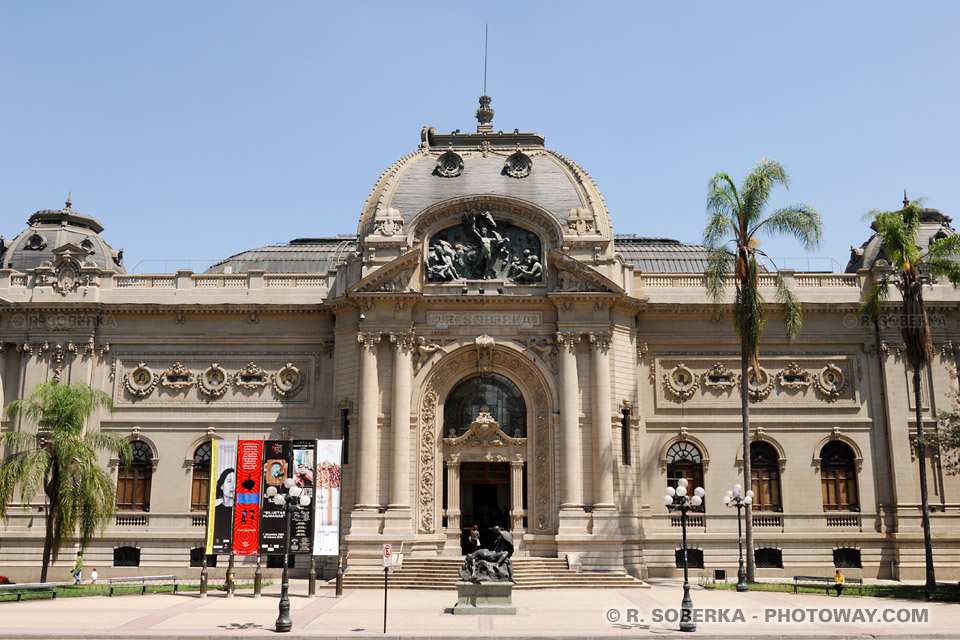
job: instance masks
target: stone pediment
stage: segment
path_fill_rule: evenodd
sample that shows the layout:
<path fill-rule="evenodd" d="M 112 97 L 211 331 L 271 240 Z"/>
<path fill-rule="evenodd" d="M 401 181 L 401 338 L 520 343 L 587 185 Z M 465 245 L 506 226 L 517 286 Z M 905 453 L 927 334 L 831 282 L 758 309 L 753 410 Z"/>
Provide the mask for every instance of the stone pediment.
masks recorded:
<path fill-rule="evenodd" d="M 477 417 L 471 424 L 467 432 L 458 437 L 444 438 L 444 443 L 450 448 L 460 451 L 470 449 L 486 452 L 492 449 L 504 454 L 514 453 L 513 449 L 520 454 L 525 446 L 526 438 L 518 438 L 510 437 L 500 429 L 499 425 L 489 412 L 488 407 L 482 407 Z"/>
<path fill-rule="evenodd" d="M 347 290 L 352 293 L 357 292 L 369 293 L 376 292 L 396 293 L 415 290 L 413 278 L 420 265 L 421 251 L 419 245 L 412 250 L 388 263 L 364 277 Z"/>
<path fill-rule="evenodd" d="M 616 283 L 589 266 L 553 248 L 549 253 L 551 265 L 558 271 L 559 286 L 558 290 L 562 292 L 590 292 L 615 293 L 622 294 L 625 290 Z"/>

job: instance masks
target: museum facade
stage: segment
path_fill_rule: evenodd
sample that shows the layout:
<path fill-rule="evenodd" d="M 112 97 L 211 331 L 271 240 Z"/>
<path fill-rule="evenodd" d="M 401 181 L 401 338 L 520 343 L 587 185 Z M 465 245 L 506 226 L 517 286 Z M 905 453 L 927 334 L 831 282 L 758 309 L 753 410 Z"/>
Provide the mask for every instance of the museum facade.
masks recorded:
<path fill-rule="evenodd" d="M 584 571 L 625 572 L 640 577 L 678 574 L 679 517 L 662 506 L 664 488 L 683 476 L 707 492 L 703 508 L 690 516 L 689 541 L 693 565 L 737 571 L 737 512 L 722 505 L 723 494 L 742 479 L 739 349 L 729 307 L 713 305 L 703 284 L 708 252 L 701 246 L 615 233 L 599 187 L 577 163 L 547 148 L 540 134 L 494 132 L 483 106 L 477 132 L 443 134 L 424 127 L 418 148 L 382 173 L 363 207 L 356 236 L 302 239 L 238 253 L 203 272 L 129 275 L 95 219 L 66 207 L 32 214 L 28 228 L 0 248 L 0 399 L 4 405 L 46 380 L 84 381 L 112 396 L 116 410 L 94 416 L 93 426 L 129 437 L 136 457 L 129 469 L 104 456 L 118 487 L 118 515 L 84 556 L 91 567 L 138 566 L 186 572 L 202 553 L 209 497 L 211 440 L 344 439 L 342 547 L 348 572 L 376 568 L 384 542 L 419 557 L 461 555 L 473 524 L 486 536 L 494 525 L 512 531 L 517 556 L 561 557 Z M 755 548 L 759 576 L 784 576 L 852 567 L 865 577 L 922 578 L 923 568 L 913 397 L 896 312 L 864 330 L 857 310 L 870 285 L 889 268 L 875 235 L 853 251 L 845 273 L 782 272 L 803 302 L 804 326 L 798 340 L 787 342 L 773 303 L 758 368 L 750 378 Z M 925 420 L 950 407 L 960 340 L 960 291 L 936 281 L 925 290 L 937 356 L 922 377 Z M 934 550 L 940 578 L 960 577 L 960 484 L 931 456 L 928 470 Z M 43 547 L 42 497 L 12 508 L 0 539 L 0 564 L 14 579 L 32 577 Z M 929 208 L 923 218 L 923 241 L 952 231 L 947 217 Z M 761 275 L 761 288 L 773 300 L 775 275 Z M 329 578 L 337 559 L 318 558 L 319 567 Z M 3 430 L 29 428 L 8 420 Z"/>

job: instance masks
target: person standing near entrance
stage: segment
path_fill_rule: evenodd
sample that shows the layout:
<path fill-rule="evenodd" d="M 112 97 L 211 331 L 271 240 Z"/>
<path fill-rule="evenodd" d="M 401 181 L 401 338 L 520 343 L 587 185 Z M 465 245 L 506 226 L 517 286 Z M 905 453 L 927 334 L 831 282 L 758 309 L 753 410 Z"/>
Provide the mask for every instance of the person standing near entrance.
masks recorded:
<path fill-rule="evenodd" d="M 472 553 L 476 551 L 480 548 L 480 535 L 478 525 L 473 525 L 469 535 L 469 553 Z"/>

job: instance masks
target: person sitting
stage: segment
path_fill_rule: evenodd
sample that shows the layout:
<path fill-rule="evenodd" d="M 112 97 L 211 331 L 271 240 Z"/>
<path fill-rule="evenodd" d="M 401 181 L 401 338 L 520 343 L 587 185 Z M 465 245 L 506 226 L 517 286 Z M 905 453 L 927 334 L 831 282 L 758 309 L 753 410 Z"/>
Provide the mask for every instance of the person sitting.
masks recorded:
<path fill-rule="evenodd" d="M 840 569 L 837 569 L 834 578 L 836 591 L 839 598 L 844 585 L 845 579 Z"/>

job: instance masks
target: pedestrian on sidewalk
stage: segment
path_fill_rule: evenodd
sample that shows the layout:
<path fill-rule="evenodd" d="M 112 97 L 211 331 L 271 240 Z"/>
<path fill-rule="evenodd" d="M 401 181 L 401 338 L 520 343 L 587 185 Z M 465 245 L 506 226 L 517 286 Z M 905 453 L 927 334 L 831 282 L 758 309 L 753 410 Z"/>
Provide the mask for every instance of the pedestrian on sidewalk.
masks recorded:
<path fill-rule="evenodd" d="M 837 569 L 834 578 L 835 582 L 835 586 L 837 593 L 837 597 L 840 597 L 843 587 L 845 579 L 840 569 Z"/>
<path fill-rule="evenodd" d="M 98 573 L 96 568 L 93 568 L 92 572 L 91 573 L 91 584 L 96 584 L 98 579 Z"/>
<path fill-rule="evenodd" d="M 81 584 L 82 578 L 82 565 L 83 561 L 82 554 L 78 553 L 75 565 L 71 572 L 74 579 L 74 584 L 77 585 Z"/>

